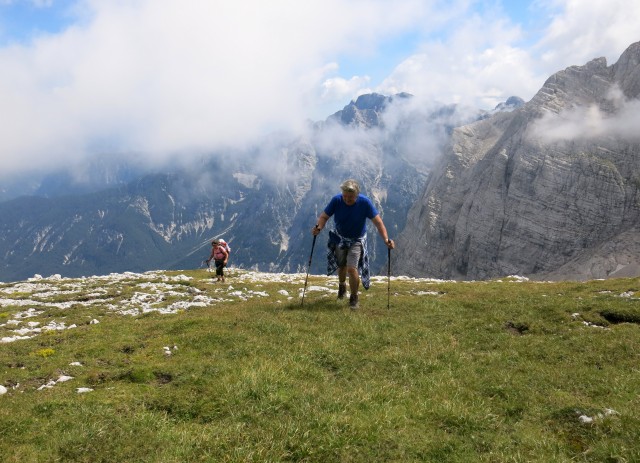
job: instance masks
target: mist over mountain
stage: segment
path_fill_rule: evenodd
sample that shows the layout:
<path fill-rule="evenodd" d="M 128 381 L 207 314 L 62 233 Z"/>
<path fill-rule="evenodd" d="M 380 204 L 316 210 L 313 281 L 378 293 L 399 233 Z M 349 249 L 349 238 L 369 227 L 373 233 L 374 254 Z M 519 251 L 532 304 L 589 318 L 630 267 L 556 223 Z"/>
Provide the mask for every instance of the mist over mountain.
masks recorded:
<path fill-rule="evenodd" d="M 202 154 L 197 162 L 182 163 L 178 157 L 169 168 L 150 170 L 134 163 L 98 162 L 72 173 L 49 174 L 26 183 L 42 196 L 22 196 L 0 203 L 0 280 L 24 279 L 37 273 L 76 276 L 114 272 L 193 268 L 209 255 L 211 238 L 222 236 L 231 244 L 233 266 L 271 272 L 305 271 L 312 240 L 309 232 L 319 214 L 344 178 L 357 178 L 381 212 L 391 237 L 397 237 L 397 250 L 393 252 L 393 273 L 422 277 L 481 279 L 516 274 L 537 278 L 599 278 L 640 274 L 640 134 L 640 43 L 634 43 L 610 67 L 603 57 L 555 73 L 528 103 L 514 96 L 490 111 L 434 103 L 427 106 L 408 95 L 362 95 L 322 122 L 310 123 L 305 133 L 273 133 L 258 145 Z M 386 266 L 387 251 L 374 229 L 368 229 L 373 272 Z M 318 238 L 311 273 L 324 273 L 326 236 Z M 82 191 L 80 179 L 91 179 Z"/>
<path fill-rule="evenodd" d="M 454 130 L 448 148 L 429 179 L 424 192 L 408 214 L 406 226 L 398 240 L 396 273 L 400 274 L 462 279 L 481 279 L 514 274 L 547 278 L 587 279 L 640 274 L 640 136 L 637 129 L 640 119 L 640 43 L 633 43 L 611 67 L 604 58 L 595 59 L 582 66 L 572 66 L 551 76 L 531 101 L 510 112 L 503 112 Z"/>
<path fill-rule="evenodd" d="M 435 104 L 426 108 L 408 94 L 389 96 L 373 94 L 360 97 L 324 121 L 313 124 L 302 134 L 273 134 L 258 145 L 202 155 L 199 163 L 176 163 L 169 169 L 144 174 L 144 166 L 118 159 L 95 161 L 72 172 L 61 172 L 45 175 L 32 183 L 32 196 L 22 196 L 0 203 L 0 252 L 3 258 L 0 270 L 0 280 L 24 279 L 36 274 L 73 276 L 156 269 L 196 268 L 209 255 L 211 238 L 223 236 L 232 246 L 231 264 L 239 267 L 267 271 L 295 272 L 305 270 L 311 245 L 310 229 L 331 196 L 339 192 L 339 185 L 345 178 L 357 178 L 382 213 L 391 236 L 395 236 L 404 228 L 407 212 L 422 192 L 428 175 L 454 127 L 482 117 L 482 111 Z M 382 267 L 386 259 L 386 249 L 374 229 L 369 243 L 373 269 Z M 320 235 L 311 272 L 324 274 L 326 235 Z"/>

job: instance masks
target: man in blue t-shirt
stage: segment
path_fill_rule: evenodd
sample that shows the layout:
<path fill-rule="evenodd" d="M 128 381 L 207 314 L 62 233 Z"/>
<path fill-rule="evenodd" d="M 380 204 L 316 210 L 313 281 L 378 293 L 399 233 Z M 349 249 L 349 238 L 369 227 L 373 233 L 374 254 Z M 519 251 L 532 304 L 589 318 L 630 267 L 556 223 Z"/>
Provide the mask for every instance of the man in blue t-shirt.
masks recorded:
<path fill-rule="evenodd" d="M 360 280 L 359 274 L 363 274 L 363 286 L 367 289 L 369 285 L 368 274 L 368 258 L 366 244 L 366 219 L 370 219 L 375 226 L 389 249 L 394 249 L 394 242 L 389 238 L 384 224 L 379 213 L 369 198 L 360 193 L 360 187 L 357 181 L 350 179 L 342 183 L 341 188 L 342 193 L 333 197 L 318 218 L 316 224 L 312 230 L 312 235 L 317 236 L 325 226 L 330 217 L 334 217 L 335 229 L 329 232 L 329 273 L 335 270 L 333 261 L 337 265 L 339 281 L 338 298 L 342 299 L 346 293 L 346 279 L 348 274 L 350 293 L 350 307 L 355 310 L 358 306 L 358 291 Z"/>

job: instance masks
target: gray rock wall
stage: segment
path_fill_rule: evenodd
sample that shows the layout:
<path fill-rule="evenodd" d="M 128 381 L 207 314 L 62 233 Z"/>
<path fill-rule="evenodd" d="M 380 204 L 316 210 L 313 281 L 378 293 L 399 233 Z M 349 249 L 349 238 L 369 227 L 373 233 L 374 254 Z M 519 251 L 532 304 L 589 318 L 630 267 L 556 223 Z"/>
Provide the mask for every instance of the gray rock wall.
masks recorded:
<path fill-rule="evenodd" d="M 636 106 L 640 88 L 640 44 L 633 44 L 614 66 L 608 66 L 602 57 L 581 66 L 573 66 L 552 76 L 532 100 L 512 113 L 503 113 L 455 130 L 447 153 L 429 179 L 422 197 L 410 210 L 405 229 L 398 239 L 395 273 L 443 278 L 482 279 L 513 274 L 543 277 L 579 279 L 610 276 L 624 269 L 628 272 L 640 263 L 640 249 L 637 238 L 640 209 L 640 139 L 630 130 L 620 130 L 624 115 Z"/>

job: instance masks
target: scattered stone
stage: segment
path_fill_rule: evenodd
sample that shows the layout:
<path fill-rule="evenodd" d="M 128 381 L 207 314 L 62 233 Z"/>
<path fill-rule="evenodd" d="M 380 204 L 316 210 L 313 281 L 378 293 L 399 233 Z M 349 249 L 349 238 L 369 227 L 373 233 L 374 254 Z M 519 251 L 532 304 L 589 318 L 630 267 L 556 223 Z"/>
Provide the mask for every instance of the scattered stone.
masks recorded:
<path fill-rule="evenodd" d="M 56 383 L 55 381 L 51 380 L 50 381 L 43 385 L 38 388 L 37 390 L 40 391 L 44 389 L 49 389 L 54 387 Z"/>
<path fill-rule="evenodd" d="M 413 294 L 420 296 L 426 295 L 437 296 L 445 293 L 443 293 L 436 291 L 415 291 L 417 292 L 413 292 Z"/>

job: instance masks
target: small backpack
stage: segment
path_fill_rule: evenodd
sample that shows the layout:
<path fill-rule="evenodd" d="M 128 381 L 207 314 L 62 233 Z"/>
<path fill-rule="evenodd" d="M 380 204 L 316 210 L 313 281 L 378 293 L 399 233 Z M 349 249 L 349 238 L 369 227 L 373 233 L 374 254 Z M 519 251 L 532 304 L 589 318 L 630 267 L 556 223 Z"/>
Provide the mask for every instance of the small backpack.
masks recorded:
<path fill-rule="evenodd" d="M 219 240 L 220 244 L 224 247 L 229 255 L 230 255 L 231 249 L 228 244 L 225 240 L 220 238 Z"/>

